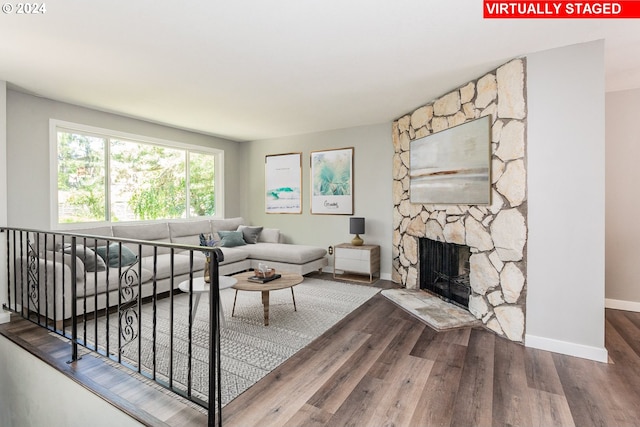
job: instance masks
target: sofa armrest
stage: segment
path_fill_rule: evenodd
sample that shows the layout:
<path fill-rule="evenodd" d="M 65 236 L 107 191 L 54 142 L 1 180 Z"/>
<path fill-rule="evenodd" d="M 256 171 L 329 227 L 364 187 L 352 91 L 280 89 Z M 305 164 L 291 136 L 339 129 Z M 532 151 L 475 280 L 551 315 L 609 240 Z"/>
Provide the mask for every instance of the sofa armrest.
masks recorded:
<path fill-rule="evenodd" d="M 11 289 L 18 298 L 18 302 L 24 310 L 30 310 L 55 321 L 71 318 L 71 304 L 75 303 L 72 298 L 72 285 L 80 282 L 72 274 L 71 267 L 65 263 L 42 257 L 29 259 L 25 257 L 20 257 L 17 264 L 17 280 L 10 282 Z"/>

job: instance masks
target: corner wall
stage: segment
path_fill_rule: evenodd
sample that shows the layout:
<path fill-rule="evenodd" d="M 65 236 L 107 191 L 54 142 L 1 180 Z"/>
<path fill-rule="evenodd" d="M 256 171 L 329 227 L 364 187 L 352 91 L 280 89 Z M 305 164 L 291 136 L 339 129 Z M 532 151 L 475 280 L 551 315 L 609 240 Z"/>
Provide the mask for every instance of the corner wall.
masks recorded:
<path fill-rule="evenodd" d="M 605 264 L 606 298 L 606 307 L 640 312 L 640 288 L 637 284 L 638 280 L 638 263 L 637 244 L 640 240 L 640 225 L 635 214 L 640 211 L 640 192 L 635 190 L 635 183 L 640 182 L 640 169 L 637 162 L 640 157 L 640 145 L 638 135 L 638 118 L 640 110 L 640 89 L 606 93 L 606 260 Z"/>
<path fill-rule="evenodd" d="M 6 120 L 7 113 L 6 106 L 6 81 L 0 81 L 0 226 L 7 226 L 7 150 L 6 137 L 7 133 Z M 6 263 L 2 262 L 0 266 L 0 323 L 5 323 L 9 321 L 9 313 L 5 313 L 1 308 L 3 304 L 8 303 L 7 286 L 6 279 L 7 275 L 6 268 Z M 0 259 L 6 259 L 6 246 L 3 236 L 0 236 Z"/>
<path fill-rule="evenodd" d="M 607 352 L 604 345 L 605 184 L 605 129 L 604 42 L 600 40 L 527 55 L 528 75 L 528 181 L 529 213 L 527 325 L 525 344 L 531 347 L 607 362 Z"/>

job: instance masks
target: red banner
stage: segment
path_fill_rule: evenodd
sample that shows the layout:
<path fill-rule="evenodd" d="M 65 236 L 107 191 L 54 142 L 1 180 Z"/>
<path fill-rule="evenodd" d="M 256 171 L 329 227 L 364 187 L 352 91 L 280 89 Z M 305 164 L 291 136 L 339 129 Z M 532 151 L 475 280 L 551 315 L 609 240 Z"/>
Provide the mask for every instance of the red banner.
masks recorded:
<path fill-rule="evenodd" d="M 508 19 L 521 18 L 530 19 L 551 18 L 574 19 L 609 19 L 632 18 L 640 18 L 640 1 L 631 1 L 627 0 L 614 2 L 598 1 L 571 2 L 567 1 L 545 1 L 531 2 L 527 1 L 483 0 L 483 17 L 491 19 Z"/>

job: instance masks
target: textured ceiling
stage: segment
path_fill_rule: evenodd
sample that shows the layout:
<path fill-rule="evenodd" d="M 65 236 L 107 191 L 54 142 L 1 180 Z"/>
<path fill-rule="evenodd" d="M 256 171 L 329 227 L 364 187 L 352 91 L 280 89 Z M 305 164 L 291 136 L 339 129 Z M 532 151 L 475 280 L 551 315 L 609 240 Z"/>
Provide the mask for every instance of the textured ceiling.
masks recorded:
<path fill-rule="evenodd" d="M 255 0 L 179 2 L 162 0 L 69 0 L 48 3 L 45 15 L 0 14 L 0 79 L 17 89 L 40 96 L 237 140 L 253 140 L 385 122 L 393 119 L 511 59 L 532 52 L 604 38 L 607 91 L 640 88 L 640 20 L 483 20 L 481 0 L 400 0 L 392 1 L 282 0 L 275 3 Z"/>

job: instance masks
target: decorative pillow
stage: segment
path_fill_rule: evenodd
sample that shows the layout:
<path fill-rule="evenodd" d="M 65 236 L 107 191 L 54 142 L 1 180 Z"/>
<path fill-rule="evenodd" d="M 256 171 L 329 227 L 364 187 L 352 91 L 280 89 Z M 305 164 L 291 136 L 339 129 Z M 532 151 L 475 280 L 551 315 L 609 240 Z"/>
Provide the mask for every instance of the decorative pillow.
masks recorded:
<path fill-rule="evenodd" d="M 252 226 L 248 226 L 240 225 L 237 231 L 242 232 L 243 238 L 246 243 L 250 244 L 254 244 L 258 242 L 258 239 L 263 228 L 263 227 Z"/>
<path fill-rule="evenodd" d="M 108 246 L 109 250 L 107 260 L 107 246 L 100 246 L 96 248 L 97 254 L 102 257 L 109 267 L 114 268 L 121 266 L 127 266 L 137 262 L 137 257 L 130 249 L 123 245 L 121 246 L 117 243 L 113 243 Z M 120 253 L 120 246 L 121 248 L 121 256 Z"/>
<path fill-rule="evenodd" d="M 264 228 L 260 234 L 259 239 L 260 242 L 273 243 L 279 243 L 280 241 L 280 231 L 279 229 L 269 228 Z"/>
<path fill-rule="evenodd" d="M 243 238 L 243 233 L 240 231 L 217 231 L 221 239 L 220 244 L 221 247 L 233 247 L 246 245 L 246 244 Z"/>
<path fill-rule="evenodd" d="M 96 256 L 96 253 L 91 249 L 82 245 L 76 245 L 76 257 L 81 259 L 84 264 L 86 272 L 102 271 L 106 271 L 106 266 L 104 260 L 101 256 Z M 71 244 L 65 245 L 64 252 L 71 255 Z"/>

